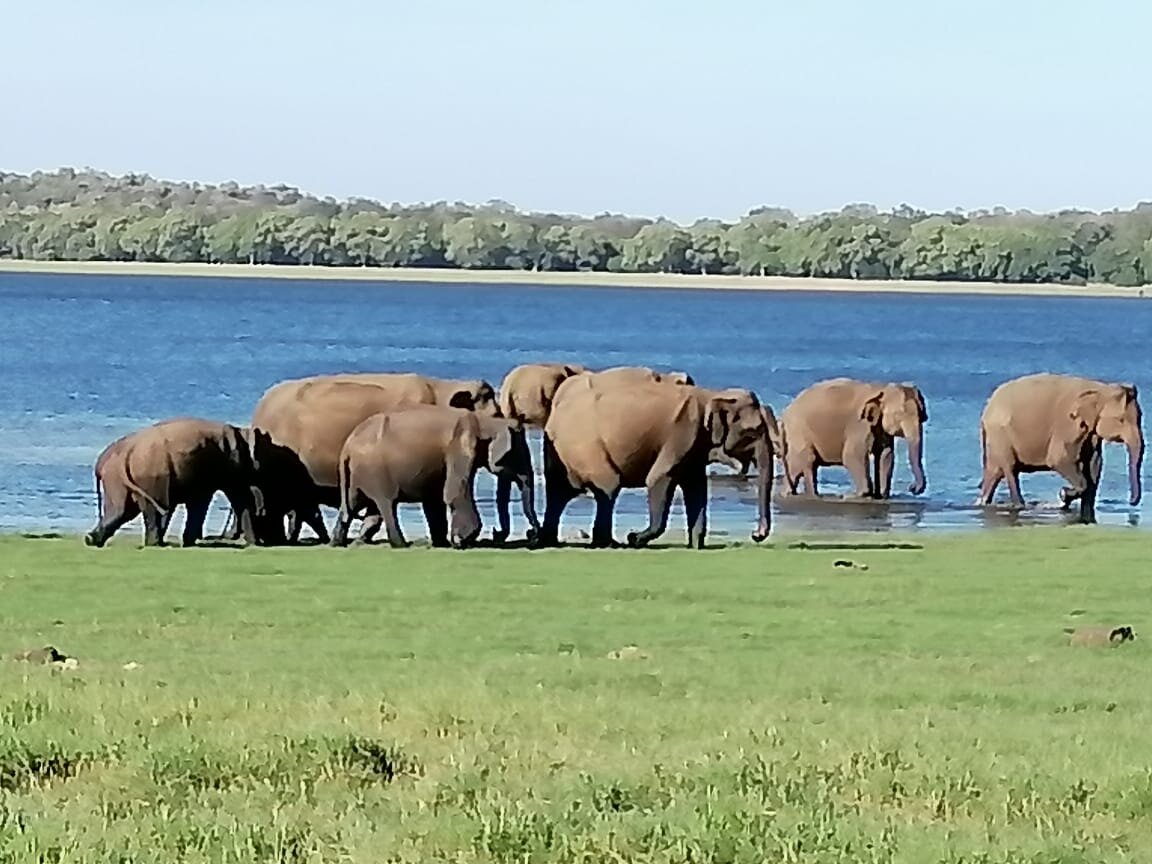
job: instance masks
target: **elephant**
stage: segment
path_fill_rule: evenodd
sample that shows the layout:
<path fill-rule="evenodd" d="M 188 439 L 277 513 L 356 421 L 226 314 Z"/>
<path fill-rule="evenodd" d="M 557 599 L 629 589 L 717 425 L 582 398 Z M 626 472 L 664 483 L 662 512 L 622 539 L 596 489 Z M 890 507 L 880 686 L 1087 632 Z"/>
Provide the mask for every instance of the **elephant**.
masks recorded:
<path fill-rule="evenodd" d="M 923 426 L 928 420 L 925 398 L 919 388 L 911 384 L 866 382 L 842 377 L 818 382 L 805 389 L 784 409 L 781 418 L 788 456 L 784 461 L 788 492 L 796 495 L 801 477 L 805 482 L 807 494 L 817 495 L 817 468 L 842 464 L 852 476 L 855 497 L 885 499 L 890 498 L 896 437 L 906 438 L 913 480 L 907 489 L 913 494 L 920 494 L 927 488 L 923 465 Z"/>
<path fill-rule="evenodd" d="M 510 419 L 516 419 L 527 425 L 543 428 L 547 420 L 556 391 L 563 382 L 569 378 L 587 372 L 583 365 L 572 363 L 537 363 L 517 366 L 506 375 L 499 389 L 499 402 L 502 415 Z"/>
<path fill-rule="evenodd" d="M 787 455 L 787 440 L 782 426 L 771 407 L 762 403 L 761 410 L 774 456 L 784 465 Z M 756 447 L 748 447 L 742 452 L 731 454 L 726 453 L 720 448 L 715 448 L 710 455 L 710 461 L 728 466 L 737 472 L 738 476 L 746 477 L 751 464 L 756 464 Z M 722 392 L 731 393 L 740 393 L 738 389 L 733 388 Z"/>
<path fill-rule="evenodd" d="M 271 523 L 285 514 L 289 517 L 288 543 L 297 543 L 301 521 L 309 525 L 324 544 L 330 541 L 318 505 L 338 507 L 337 463 L 341 447 L 350 432 L 362 421 L 373 414 L 421 404 L 460 407 L 491 417 L 501 416 L 494 389 L 487 381 L 439 379 L 412 373 L 342 373 L 282 381 L 267 390 L 255 407 L 250 426 L 266 434 L 271 442 L 296 454 L 306 468 L 308 482 L 301 480 L 302 489 L 283 482 L 265 501 Z"/>
<path fill-rule="evenodd" d="M 162 545 L 175 507 L 183 503 L 187 510 L 182 544 L 189 547 L 202 538 L 204 521 L 214 493 L 223 492 L 238 515 L 239 529 L 249 545 L 258 542 L 253 521 L 261 502 L 248 442 L 237 426 L 195 417 L 178 417 L 153 424 L 114 441 L 98 456 L 94 469 L 99 515 L 98 523 L 85 537 L 85 544 L 101 548 L 123 525 L 142 513 L 145 527 L 145 546 Z"/>
<path fill-rule="evenodd" d="M 252 456 L 256 485 L 265 504 L 255 524 L 258 540 L 263 545 L 284 545 L 287 541 L 284 523 L 285 512 L 290 513 L 294 533 L 298 535 L 301 513 L 308 524 L 323 526 L 323 521 L 313 489 L 312 480 L 307 468 L 297 453 L 290 448 L 274 443 L 267 432 L 248 426 L 239 426 L 241 432 L 248 444 Z M 238 539 L 240 532 L 234 512 L 230 512 L 223 535 L 225 539 Z M 270 512 L 267 505 L 269 501 L 277 503 Z"/>
<path fill-rule="evenodd" d="M 1019 474 L 1054 470 L 1071 484 L 1061 490 L 1060 499 L 1066 510 L 1076 498 L 1080 500 L 1080 522 L 1095 522 L 1095 502 L 1102 464 L 1102 442 L 1123 443 L 1128 449 L 1129 502 L 1133 507 L 1141 502 L 1141 468 L 1145 444 L 1142 429 L 1142 410 L 1135 385 L 1128 383 L 1109 383 L 1084 377 L 1038 372 L 999 384 L 987 401 L 980 422 L 983 474 L 978 504 L 990 505 L 1000 480 L 1006 480 L 1012 505 L 1021 508 L 1024 504 L 1019 485 Z"/>
<path fill-rule="evenodd" d="M 692 386 L 696 383 L 689 373 L 682 371 L 670 371 L 660 372 L 649 367 L 639 366 L 619 366 L 588 373 L 596 376 L 597 380 L 604 383 L 621 384 L 644 383 L 652 382 L 659 383 L 667 383 L 686 386 Z"/>
<path fill-rule="evenodd" d="M 674 490 L 679 487 L 684 497 L 690 548 L 704 548 L 708 487 L 706 469 L 712 452 L 741 453 L 754 446 L 761 465 L 771 465 L 772 451 L 759 400 L 752 391 L 710 391 L 690 385 L 648 383 L 619 386 L 592 385 L 581 381 L 579 376 L 561 386 L 545 429 L 544 464 L 546 491 L 546 510 L 540 545 L 557 545 L 560 519 L 567 504 L 584 490 L 591 491 L 597 503 L 591 546 L 611 547 L 613 510 L 620 488 L 648 488 L 649 524 L 641 531 L 626 535 L 630 547 L 643 547 L 664 533 Z M 772 470 L 759 473 L 759 520 L 752 538 L 759 543 L 769 535 Z"/>
<path fill-rule="evenodd" d="M 331 542 L 334 546 L 347 545 L 350 522 L 364 507 L 369 511 L 360 535 L 365 542 L 375 535 L 383 521 L 390 544 L 396 548 L 407 545 L 398 523 L 397 504 L 422 502 L 432 546 L 452 546 L 461 547 L 471 544 L 482 529 L 472 486 L 476 471 L 481 465 L 497 476 L 499 484 L 517 484 L 521 492 L 523 509 L 532 527 L 530 540 L 540 529 L 534 507 L 534 474 L 523 427 L 519 421 L 480 415 L 467 410 L 442 406 L 415 406 L 397 411 L 376 414 L 359 423 L 343 444 L 338 463 L 340 511 Z M 508 537 L 507 491 L 498 502 L 498 541 Z"/>

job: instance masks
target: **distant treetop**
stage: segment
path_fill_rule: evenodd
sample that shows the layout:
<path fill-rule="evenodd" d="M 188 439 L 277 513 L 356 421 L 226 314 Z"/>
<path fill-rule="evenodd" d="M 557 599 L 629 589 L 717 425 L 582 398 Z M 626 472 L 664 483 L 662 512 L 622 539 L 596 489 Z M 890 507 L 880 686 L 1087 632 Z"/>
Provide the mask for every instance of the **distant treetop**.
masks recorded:
<path fill-rule="evenodd" d="M 25 175 L 0 172 L 0 258 L 39 260 L 95 260 L 295 264 L 349 267 L 407 267 L 769 275 L 803 277 L 1085 284 L 1091 282 L 1130 286 L 1152 283 L 1152 201 L 1130 211 L 1035 213 L 995 208 L 970 212 L 927 213 L 904 204 L 887 213 L 868 203 L 852 203 L 835 212 L 799 217 L 783 207 L 759 206 L 735 223 L 703 218 L 690 225 L 603 212 L 592 217 L 522 211 L 498 198 L 479 205 L 456 202 L 386 204 L 358 196 L 345 200 L 309 195 L 290 185 L 249 186 L 162 181 L 145 174 L 115 176 L 101 171 L 66 169 Z"/>

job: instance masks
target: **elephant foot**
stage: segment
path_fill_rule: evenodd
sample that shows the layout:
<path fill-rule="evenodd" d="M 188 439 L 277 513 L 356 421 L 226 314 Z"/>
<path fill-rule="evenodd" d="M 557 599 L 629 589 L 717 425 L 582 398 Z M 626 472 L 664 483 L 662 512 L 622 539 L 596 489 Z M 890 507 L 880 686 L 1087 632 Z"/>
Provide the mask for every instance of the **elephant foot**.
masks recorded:
<path fill-rule="evenodd" d="M 1059 494 L 1059 499 L 1062 509 L 1067 510 L 1074 501 L 1082 497 L 1083 493 L 1071 487 L 1061 487 Z"/>
<path fill-rule="evenodd" d="M 653 538 L 649 537 L 643 532 L 629 532 L 626 537 L 626 544 L 627 548 L 637 549 L 647 546 Z"/>

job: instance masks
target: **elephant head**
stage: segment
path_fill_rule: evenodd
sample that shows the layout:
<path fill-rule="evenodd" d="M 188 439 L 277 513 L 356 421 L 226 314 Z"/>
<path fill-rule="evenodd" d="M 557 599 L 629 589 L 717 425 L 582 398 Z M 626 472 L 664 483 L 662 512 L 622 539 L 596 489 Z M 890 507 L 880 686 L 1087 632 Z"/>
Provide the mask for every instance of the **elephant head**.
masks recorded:
<path fill-rule="evenodd" d="M 502 416 L 542 427 L 546 424 L 556 394 L 561 385 L 570 378 L 583 374 L 588 370 L 583 365 L 574 363 L 540 363 L 516 367 L 505 378 L 498 394 Z"/>
<path fill-rule="evenodd" d="M 499 526 L 493 536 L 499 543 L 508 537 L 510 529 L 509 502 L 512 483 L 516 483 L 520 492 L 523 511 L 531 526 L 530 538 L 538 534 L 540 526 L 534 507 L 535 476 L 524 429 L 518 421 L 496 419 L 482 422 L 481 429 L 482 446 L 486 448 L 484 459 L 487 469 L 497 477 L 497 499 L 496 503 Z"/>
<path fill-rule="evenodd" d="M 768 537 L 771 521 L 771 497 L 774 474 L 772 457 L 773 451 L 769 428 L 765 421 L 765 413 L 756 395 L 748 390 L 729 389 L 710 396 L 705 414 L 705 425 L 710 437 L 710 450 L 719 450 L 736 458 L 750 450 L 754 451 L 758 467 L 758 525 L 752 536 L 754 541 L 760 542 Z"/>
<path fill-rule="evenodd" d="M 451 407 L 462 408 L 484 416 L 497 417 L 501 415 L 496 393 L 491 384 L 484 380 L 473 381 L 449 381 L 444 383 L 448 393 L 443 394 L 441 398 L 446 397 L 446 404 Z"/>
<path fill-rule="evenodd" d="M 1085 390 L 1078 395 L 1071 413 L 1072 419 L 1078 422 L 1083 431 L 1090 431 L 1104 441 L 1122 443 L 1127 447 L 1130 496 L 1130 504 L 1134 506 L 1140 502 L 1142 496 L 1141 481 L 1141 468 L 1145 444 L 1142 429 L 1142 410 L 1138 400 L 1137 388 L 1133 385 L 1117 383 L 1098 389 Z"/>
<path fill-rule="evenodd" d="M 695 382 L 689 373 L 682 371 L 655 372 L 656 380 L 661 383 L 669 383 L 682 386 L 694 386 Z"/>
<path fill-rule="evenodd" d="M 925 400 L 919 388 L 912 385 L 891 383 L 885 386 L 867 400 L 861 410 L 861 418 L 880 427 L 888 436 L 902 437 L 907 441 L 909 465 L 913 475 L 913 481 L 908 487 L 911 494 L 920 494 L 926 489 L 926 479 L 923 467 L 923 426 L 928 420 Z"/>

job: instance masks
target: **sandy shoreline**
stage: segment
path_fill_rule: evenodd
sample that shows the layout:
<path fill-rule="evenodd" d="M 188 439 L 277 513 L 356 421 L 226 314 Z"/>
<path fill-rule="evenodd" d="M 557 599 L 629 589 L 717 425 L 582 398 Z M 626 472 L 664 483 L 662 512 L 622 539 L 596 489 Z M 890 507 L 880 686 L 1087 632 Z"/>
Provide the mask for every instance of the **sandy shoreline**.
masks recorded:
<path fill-rule="evenodd" d="M 106 275 L 304 279 L 378 283 L 413 282 L 527 285 L 543 287 L 557 286 L 616 287 L 701 290 L 716 289 L 756 291 L 827 291 L 831 292 L 1030 296 L 1116 297 L 1143 298 L 1144 289 L 1095 284 L 1085 286 L 1029 285 L 982 282 L 902 281 L 890 280 L 843 280 L 808 278 L 681 274 L 631 274 L 596 272 L 548 272 L 404 268 L 366 268 L 311 266 L 182 263 L 37 261 L 0 259 L 0 273 L 37 273 L 79 275 Z"/>

